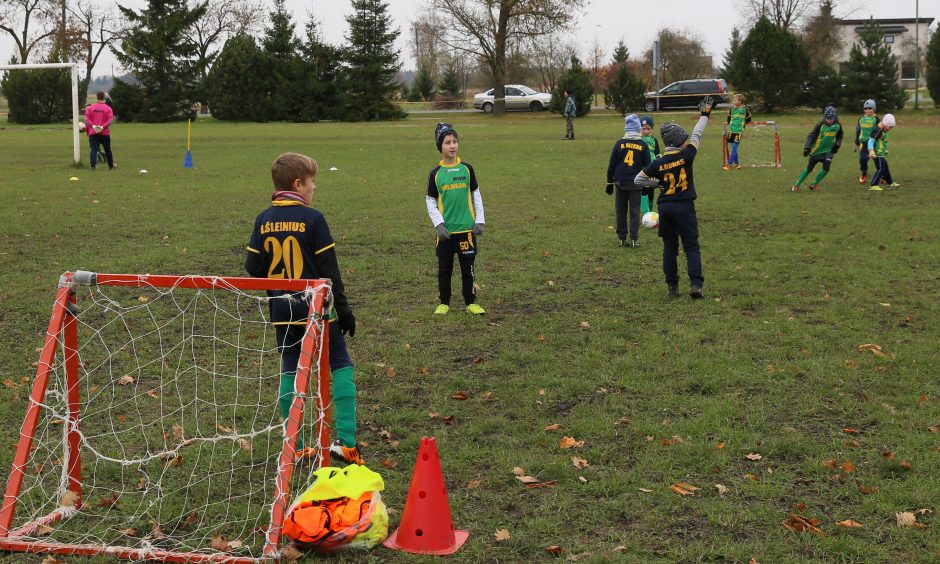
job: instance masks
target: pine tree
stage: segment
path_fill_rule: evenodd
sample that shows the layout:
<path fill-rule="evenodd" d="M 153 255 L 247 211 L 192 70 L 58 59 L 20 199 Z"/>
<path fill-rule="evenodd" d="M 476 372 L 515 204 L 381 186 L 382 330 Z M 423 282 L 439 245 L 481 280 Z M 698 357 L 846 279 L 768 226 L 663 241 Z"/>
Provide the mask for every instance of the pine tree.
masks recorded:
<path fill-rule="evenodd" d="M 808 21 L 803 33 L 803 41 L 809 55 L 811 67 L 815 69 L 821 65 L 831 65 L 834 52 L 839 46 L 839 36 L 836 32 L 838 25 L 838 18 L 835 17 L 833 0 L 821 0 L 819 8 L 819 12 Z"/>
<path fill-rule="evenodd" d="M 206 82 L 206 88 L 213 117 L 222 120 L 266 121 L 271 119 L 269 68 L 269 58 L 257 45 L 254 38 L 249 35 L 244 35 L 230 38 L 223 47 L 209 73 Z"/>
<path fill-rule="evenodd" d="M 549 110 L 563 115 L 566 102 L 565 90 L 572 94 L 576 104 L 577 116 L 582 116 L 590 112 L 594 96 L 593 85 L 589 71 L 583 68 L 582 63 L 576 56 L 572 55 L 570 61 L 570 66 L 560 78 L 556 87 L 552 94 Z"/>
<path fill-rule="evenodd" d="M 733 28 L 729 48 L 725 53 L 723 59 L 723 66 L 720 75 L 723 78 L 730 84 L 734 85 L 737 83 L 734 74 L 734 65 L 733 63 L 735 55 L 740 47 L 742 41 L 740 31 L 737 27 Z"/>
<path fill-rule="evenodd" d="M 750 100 L 754 100 L 767 111 L 793 106 L 798 103 L 800 96 L 800 89 L 809 71 L 809 60 L 802 43 L 790 32 L 771 23 L 766 17 L 761 17 L 730 58 L 728 73 L 734 78 L 737 91 L 747 93 Z"/>
<path fill-rule="evenodd" d="M 346 37 L 348 44 L 346 51 L 347 68 L 346 72 L 347 118 L 353 120 L 400 119 L 405 113 L 391 101 L 399 87 L 394 79 L 400 68 L 398 53 L 393 46 L 400 32 L 391 28 L 391 17 L 388 13 L 388 4 L 382 0 L 352 0 L 353 13 L 346 18 L 350 28 Z"/>
<path fill-rule="evenodd" d="M 296 48 L 295 25 L 292 19 L 292 14 L 285 8 L 285 0 L 274 0 L 274 9 L 269 13 L 270 21 L 270 26 L 265 28 L 262 43 L 264 51 L 278 59 L 289 60 L 296 55 Z"/>
<path fill-rule="evenodd" d="M 302 46 L 301 56 L 302 62 L 302 106 L 298 117 L 303 121 L 336 120 L 344 119 L 345 115 L 341 100 L 341 86 L 343 57 L 342 50 L 324 42 L 315 20 L 312 16 L 305 25 L 306 39 Z"/>
<path fill-rule="evenodd" d="M 930 95 L 933 100 L 935 107 L 940 107 L 940 32 L 934 31 L 933 35 L 928 45 L 925 57 L 927 63 L 926 82 L 926 86 Z"/>
<path fill-rule="evenodd" d="M 263 50 L 268 60 L 266 75 L 271 94 L 269 98 L 269 107 L 266 113 L 268 120 L 285 121 L 297 120 L 304 103 L 304 94 L 301 88 L 303 81 L 303 71 L 298 55 L 298 43 L 295 33 L 295 25 L 292 19 L 292 14 L 285 8 L 285 0 L 274 0 L 274 6 L 269 14 L 270 25 L 265 28 L 262 43 Z"/>
<path fill-rule="evenodd" d="M 414 95 L 421 101 L 427 101 L 431 99 L 434 91 L 434 82 L 430 67 L 427 63 L 422 63 L 419 68 L 412 87 Z"/>
<path fill-rule="evenodd" d="M 861 110 L 863 104 L 866 99 L 874 99 L 880 112 L 903 108 L 906 100 L 906 92 L 898 83 L 899 70 L 897 61 L 888 45 L 884 43 L 883 33 L 874 19 L 870 18 L 859 35 L 859 41 L 853 45 L 849 57 L 845 79 L 847 95 L 846 105 L 853 110 Z"/>
<path fill-rule="evenodd" d="M 444 67 L 443 74 L 438 85 L 439 94 L 436 100 L 435 108 L 442 109 L 458 109 L 463 107 L 463 90 L 461 84 L 459 72 L 456 65 L 452 61 Z"/>
<path fill-rule="evenodd" d="M 614 50 L 612 54 L 613 64 L 622 65 L 626 63 L 629 59 L 629 53 L 627 48 L 624 43 L 623 39 L 620 39 Z"/>
<path fill-rule="evenodd" d="M 139 12 L 117 5 L 128 24 L 128 31 L 114 51 L 119 62 L 132 72 L 139 84 L 126 83 L 116 79 L 110 95 L 121 118 L 130 121 L 165 122 L 195 117 L 202 71 L 198 55 L 198 46 L 189 38 L 188 29 L 207 9 L 205 1 L 190 9 L 186 0 L 148 0 L 147 7 Z"/>

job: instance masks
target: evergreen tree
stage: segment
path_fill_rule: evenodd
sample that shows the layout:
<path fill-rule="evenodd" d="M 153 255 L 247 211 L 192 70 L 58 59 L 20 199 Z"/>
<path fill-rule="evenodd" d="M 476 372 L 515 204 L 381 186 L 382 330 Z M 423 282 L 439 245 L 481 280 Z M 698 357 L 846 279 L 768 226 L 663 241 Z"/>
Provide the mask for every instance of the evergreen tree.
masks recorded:
<path fill-rule="evenodd" d="M 320 34 L 315 20 L 311 16 L 306 25 L 306 39 L 302 46 L 302 105 L 299 118 L 304 121 L 335 120 L 344 120 L 344 109 L 341 102 L 341 88 L 343 57 L 342 50 L 324 42 Z"/>
<path fill-rule="evenodd" d="M 0 83 L 0 92 L 7 100 L 9 108 L 8 121 L 15 123 L 34 124 L 43 124 L 69 120 L 72 116 L 70 74 L 68 69 L 38 69 L 14 72 L 6 72 Z M 64 62 L 64 57 L 55 49 L 43 62 L 51 63 Z"/>
<path fill-rule="evenodd" d="M 270 108 L 269 93 L 270 88 L 268 58 L 257 45 L 253 37 L 245 35 L 228 39 L 207 76 L 206 87 L 213 117 L 222 120 L 267 121 L 270 117 Z"/>
<path fill-rule="evenodd" d="M 420 65 L 413 84 L 412 89 L 418 100 L 425 101 L 430 100 L 434 91 L 434 81 L 432 76 L 430 67 L 426 62 Z"/>
<path fill-rule="evenodd" d="M 278 59 L 285 60 L 291 60 L 296 54 L 296 48 L 295 25 L 292 19 L 292 14 L 285 8 L 285 0 L 274 0 L 274 9 L 269 13 L 270 21 L 270 26 L 265 28 L 262 43 L 265 52 Z"/>
<path fill-rule="evenodd" d="M 594 96 L 593 85 L 589 71 L 583 68 L 582 63 L 576 56 L 572 55 L 570 61 L 570 66 L 559 79 L 556 88 L 553 92 L 549 110 L 563 115 L 566 101 L 564 94 L 565 89 L 573 95 L 576 104 L 577 115 L 582 116 L 590 112 Z"/>
<path fill-rule="evenodd" d="M 842 83 L 843 77 L 834 69 L 828 65 L 822 64 L 811 71 L 805 85 L 803 104 L 812 107 L 822 109 L 829 105 L 842 106 L 845 99 L 845 94 Z"/>
<path fill-rule="evenodd" d="M 933 35 L 928 45 L 926 55 L 927 68 L 926 77 L 926 86 L 930 95 L 933 100 L 935 107 L 940 107 L 940 32 L 934 31 Z"/>
<path fill-rule="evenodd" d="M 270 25 L 265 28 L 262 40 L 263 50 L 268 59 L 267 75 L 271 94 L 269 98 L 270 107 L 267 112 L 267 119 L 280 121 L 297 119 L 304 103 L 303 93 L 300 89 L 303 73 L 297 51 L 297 42 L 292 14 L 285 8 L 285 0 L 274 0 L 274 7 L 269 14 Z"/>
<path fill-rule="evenodd" d="M 805 49 L 800 41 L 788 31 L 771 23 L 766 17 L 762 17 L 751 30 L 730 58 L 728 75 L 734 77 L 736 90 L 747 93 L 749 98 L 768 111 L 796 105 L 799 101 L 801 88 L 809 72 L 809 61 Z"/>
<path fill-rule="evenodd" d="M 391 17 L 388 13 L 388 4 L 383 0 L 352 0 L 353 13 L 346 18 L 349 28 L 346 38 L 349 44 L 346 50 L 346 81 L 347 119 L 360 120 L 398 119 L 404 117 L 404 112 L 393 103 L 392 98 L 400 86 L 393 80 L 400 68 L 398 53 L 393 46 L 400 32 L 391 28 Z"/>
<path fill-rule="evenodd" d="M 110 95 L 122 119 L 132 121 L 161 122 L 179 120 L 195 117 L 198 94 L 202 73 L 197 44 L 190 39 L 188 30 L 207 10 L 207 2 L 199 3 L 191 9 L 185 0 L 148 0 L 147 6 L 139 12 L 118 5 L 119 10 L 128 23 L 128 31 L 121 40 L 120 47 L 113 49 L 118 61 L 135 75 L 137 84 L 116 79 Z"/>
<path fill-rule="evenodd" d="M 884 43 L 883 34 L 876 22 L 871 17 L 859 34 L 859 41 L 853 45 L 849 57 L 845 78 L 847 99 L 845 104 L 853 110 L 861 110 L 863 104 L 866 99 L 874 99 L 880 112 L 903 108 L 906 100 L 906 92 L 898 83 L 899 70 L 897 61 L 888 45 Z"/>
<path fill-rule="evenodd" d="M 612 54 L 613 64 L 620 65 L 624 65 L 629 59 L 629 54 L 628 49 L 624 43 L 623 39 L 621 38 L 615 48 Z"/>
<path fill-rule="evenodd" d="M 438 85 L 438 92 L 437 102 L 434 108 L 447 109 L 457 109 L 463 107 L 463 91 L 460 79 L 459 72 L 455 63 L 452 61 L 444 67 L 443 74 Z"/>
<path fill-rule="evenodd" d="M 734 70 L 734 65 L 733 63 L 735 55 L 740 47 L 741 43 L 741 36 L 739 28 L 733 28 L 729 47 L 725 53 L 723 59 L 723 66 L 720 72 L 720 76 L 726 80 L 729 84 L 736 85 L 736 77 L 733 76 Z"/>

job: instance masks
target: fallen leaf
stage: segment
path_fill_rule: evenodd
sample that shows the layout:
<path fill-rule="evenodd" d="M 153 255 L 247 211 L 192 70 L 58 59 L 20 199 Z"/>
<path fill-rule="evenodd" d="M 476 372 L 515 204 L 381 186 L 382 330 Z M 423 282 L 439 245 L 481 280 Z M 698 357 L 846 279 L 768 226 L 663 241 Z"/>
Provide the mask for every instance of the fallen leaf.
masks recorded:
<path fill-rule="evenodd" d="M 525 484 L 532 484 L 539 483 L 542 481 L 536 477 L 525 475 L 516 475 L 516 479 Z"/>
<path fill-rule="evenodd" d="M 540 482 L 528 484 L 525 486 L 530 489 L 535 488 L 552 487 L 558 484 L 558 480 L 551 480 L 547 481 Z"/>
<path fill-rule="evenodd" d="M 616 552 L 625 552 L 630 551 L 628 547 L 623 545 L 619 545 L 612 549 Z"/>
<path fill-rule="evenodd" d="M 130 537 L 137 537 L 138 535 L 136 529 L 132 528 L 127 528 L 120 531 L 123 535 Z"/>
<path fill-rule="evenodd" d="M 929 399 L 927 395 L 921 395 L 919 398 L 919 403 L 923 404 L 927 402 Z"/>
<path fill-rule="evenodd" d="M 724 442 L 721 442 L 717 443 L 715 448 L 719 450 L 724 449 L 726 445 L 725 444 Z"/>
<path fill-rule="evenodd" d="M 183 435 L 183 428 L 178 425 L 174 424 L 171 428 L 172 436 L 176 439 L 178 440 L 182 439 Z"/>
<path fill-rule="evenodd" d="M 888 367 L 883 365 L 879 365 L 874 367 L 874 371 L 877 373 L 884 373 L 888 371 Z"/>
<path fill-rule="evenodd" d="M 35 529 L 35 534 L 38 536 L 45 536 L 50 534 L 56 530 L 52 527 L 47 525 L 41 525 Z"/>
<path fill-rule="evenodd" d="M 857 367 L 857 361 L 856 361 L 852 359 L 848 359 L 844 361 L 844 366 L 848 369 L 856 369 Z"/>
<path fill-rule="evenodd" d="M 40 564 L 62 564 L 61 560 L 59 560 L 51 555 L 46 555 L 43 559 Z"/>
<path fill-rule="evenodd" d="M 212 538 L 210 543 L 210 547 L 215 550 L 220 551 L 227 551 L 230 549 L 228 540 L 222 535 L 217 535 Z"/>
<path fill-rule="evenodd" d="M 645 442 L 651 442 L 653 441 L 655 437 L 652 435 L 648 435 L 644 437 Z"/>
<path fill-rule="evenodd" d="M 579 469 L 583 469 L 589 467 L 588 461 L 586 459 L 580 458 L 576 456 L 572 456 L 571 461 L 575 468 Z"/>
<path fill-rule="evenodd" d="M 494 392 L 490 391 L 486 391 L 480 395 L 481 400 L 487 401 L 491 400 L 494 394 Z"/>
<path fill-rule="evenodd" d="M 756 558 L 757 557 L 751 557 L 748 562 L 748 564 L 760 564 Z"/>
<path fill-rule="evenodd" d="M 141 477 L 138 482 L 135 486 L 135 489 L 138 491 L 144 490 L 146 486 L 147 482 L 147 480 L 145 477 Z"/>
<path fill-rule="evenodd" d="M 160 539 L 165 538 L 165 534 L 162 530 L 158 523 L 152 520 L 151 525 L 152 525 L 151 534 L 155 539 Z"/>
<path fill-rule="evenodd" d="M 882 352 L 882 349 L 880 345 L 870 343 L 868 344 L 857 345 L 857 350 L 860 352 L 871 352 L 875 357 L 883 358 L 887 356 L 886 354 Z"/>
<path fill-rule="evenodd" d="M 856 448 L 860 448 L 862 445 L 860 441 L 854 440 L 850 440 L 843 442 L 846 447 Z"/>
<path fill-rule="evenodd" d="M 902 460 L 900 463 L 901 468 L 905 470 L 911 470 L 912 468 L 911 463 L 907 460 Z"/>
<path fill-rule="evenodd" d="M 847 427 L 842 429 L 842 432 L 848 434 L 858 434 L 859 432 L 860 431 L 854 428 Z"/>
<path fill-rule="evenodd" d="M 382 459 L 381 465 L 384 467 L 391 469 L 397 467 L 398 463 L 392 459 L 388 458 L 387 458 L 383 460 Z"/>
<path fill-rule="evenodd" d="M 461 401 L 468 400 L 469 396 L 468 392 L 462 391 L 457 391 L 450 395 L 451 399 Z"/>
<path fill-rule="evenodd" d="M 244 545 L 244 542 L 240 540 L 235 540 L 230 542 L 229 543 L 229 548 L 230 550 L 234 550 L 240 548 Z"/>
<path fill-rule="evenodd" d="M 806 504 L 802 502 L 797 502 L 794 507 L 797 511 L 801 512 L 805 512 L 807 508 Z"/>
<path fill-rule="evenodd" d="M 672 442 L 670 439 L 664 438 L 663 437 L 660 442 L 662 446 L 671 446 Z"/>
<path fill-rule="evenodd" d="M 544 548 L 545 552 L 554 555 L 558 555 L 562 554 L 563 550 L 560 546 L 556 545 L 552 545 Z"/>
<path fill-rule="evenodd" d="M 465 486 L 466 489 L 474 489 L 478 488 L 481 484 L 483 479 L 479 478 L 475 478 L 477 479 L 472 479 L 467 482 Z"/>
<path fill-rule="evenodd" d="M 714 484 L 714 487 L 719 494 L 719 495 L 723 495 L 726 494 L 729 490 L 730 489 L 720 483 L 718 484 Z"/>
<path fill-rule="evenodd" d="M 149 297 L 145 296 L 141 296 L 137 298 L 140 303 L 145 303 L 149 302 Z M 98 203 L 98 200 L 93 200 L 93 203 Z"/>
<path fill-rule="evenodd" d="M 420 367 L 416 369 L 416 373 L 424 375 L 428 374 L 428 369 L 425 367 Z"/>
<path fill-rule="evenodd" d="M 471 365 L 477 365 L 481 364 L 485 362 L 485 358 L 482 356 L 478 356 L 474 358 L 473 358 L 471 362 Z"/>
<path fill-rule="evenodd" d="M 588 483 L 588 480 L 583 476 L 579 476 L 579 481 L 581 481 L 583 483 Z"/>
<path fill-rule="evenodd" d="M 689 495 L 693 495 L 693 491 L 694 492 L 701 489 L 693 485 L 684 482 L 680 482 L 670 486 L 670 489 L 677 494 L 685 496 Z"/>
<path fill-rule="evenodd" d="M 841 467 L 843 471 L 847 472 L 848 473 L 854 473 L 856 470 L 856 465 L 852 462 L 847 460 L 843 462 Z"/>
<path fill-rule="evenodd" d="M 521 476 L 525 474 L 525 472 L 523 468 L 519 467 L 514 467 L 511 471 L 513 475 L 517 476 Z"/>
<path fill-rule="evenodd" d="M 837 526 L 848 528 L 860 528 L 864 526 L 855 520 L 845 520 L 836 522 Z"/>
<path fill-rule="evenodd" d="M 152 389 L 148 391 L 147 390 L 146 395 L 154 399 L 158 399 L 159 397 L 155 390 Z"/>
<path fill-rule="evenodd" d="M 662 425 L 665 426 L 670 426 L 672 423 L 671 419 L 667 418 L 666 418 L 662 421 Z"/>
<path fill-rule="evenodd" d="M 937 425 L 933 425 L 928 427 L 928 431 L 931 433 L 937 433 L 939 430 L 940 432 L 940 426 Z"/>
<path fill-rule="evenodd" d="M 753 481 L 758 481 L 759 477 L 751 473 L 746 473 L 742 476 Z"/>
<path fill-rule="evenodd" d="M 896 521 L 898 526 L 909 527 L 913 528 L 926 529 L 926 525 L 917 521 L 917 515 L 913 512 L 896 512 Z"/>
<path fill-rule="evenodd" d="M 500 542 L 508 540 L 511 538 L 508 529 L 499 529 L 495 532 L 494 537 L 496 542 Z"/>
<path fill-rule="evenodd" d="M 237 442 L 239 446 L 244 452 L 251 453 L 252 449 L 252 445 L 247 439 L 243 438 L 239 438 Z"/>
<path fill-rule="evenodd" d="M 75 507 L 79 500 L 79 494 L 73 491 L 69 490 L 62 495 L 59 504 L 60 507 Z"/>
<path fill-rule="evenodd" d="M 590 328 L 590 326 L 589 322 L 585 321 L 581 321 L 579 324 L 579 327 L 584 328 Z"/>
<path fill-rule="evenodd" d="M 409 343 L 405 343 L 404 346 L 405 350 L 410 350 L 412 347 L 413 346 Z"/>
<path fill-rule="evenodd" d="M 396 376 L 397 373 L 395 368 L 391 366 L 390 366 L 385 370 L 385 375 L 390 378 Z"/>
<path fill-rule="evenodd" d="M 183 459 L 182 455 L 179 455 L 169 460 L 166 465 L 167 468 L 176 467 L 180 465 L 183 461 Z"/>
<path fill-rule="evenodd" d="M 880 490 L 877 488 L 873 488 L 865 486 L 859 482 L 858 486 L 859 492 L 865 495 L 870 495 L 870 494 L 878 492 Z"/>
<path fill-rule="evenodd" d="M 221 424 L 217 424 L 216 426 L 218 431 L 222 433 L 229 434 L 230 434 L 234 433 L 234 429 Z"/>
<path fill-rule="evenodd" d="M 116 383 L 123 386 L 123 385 L 127 385 L 133 383 L 135 380 L 132 376 L 128 375 L 124 375 L 116 381 Z"/>
<path fill-rule="evenodd" d="M 821 463 L 824 466 L 833 469 L 838 469 L 838 463 L 834 460 L 829 459 L 831 460 L 826 460 Z"/>
<path fill-rule="evenodd" d="M 111 497 L 99 499 L 97 502 L 97 507 L 110 507 L 116 505 L 120 497 L 114 492 Z"/>
<path fill-rule="evenodd" d="M 584 446 L 584 441 L 579 441 L 571 437 L 566 436 L 561 439 L 559 445 L 561 449 L 579 448 Z"/>
<path fill-rule="evenodd" d="M 546 426 L 542 429 L 546 431 L 552 431 L 557 430 L 562 426 L 558 423 L 557 423 Z"/>
<path fill-rule="evenodd" d="M 825 533 L 818 528 L 819 521 L 816 519 L 810 519 L 791 513 L 781 524 L 787 529 L 794 532 L 802 532 L 806 531 L 819 536 L 825 536 Z"/>
<path fill-rule="evenodd" d="M 645 493 L 653 493 L 653 491 L 652 489 L 642 488 L 638 488 L 639 491 Z"/>
<path fill-rule="evenodd" d="M 289 544 L 281 547 L 281 559 L 287 564 L 293 564 L 295 563 L 304 556 L 304 553 L 291 544 Z"/>
<path fill-rule="evenodd" d="M 538 341 L 540 342 L 544 342 L 545 340 L 545 339 L 544 335 L 539 335 L 538 337 Z"/>
<path fill-rule="evenodd" d="M 14 389 L 14 388 L 18 387 L 18 384 L 8 378 L 3 381 L 3 384 L 8 388 Z"/>
<path fill-rule="evenodd" d="M 882 453 L 883 458 L 887 460 L 892 460 L 895 458 L 895 454 L 889 451 L 886 451 Z"/>
<path fill-rule="evenodd" d="M 758 461 L 762 459 L 762 455 L 754 453 L 750 453 L 746 455 L 745 454 L 745 458 L 752 461 Z"/>
<path fill-rule="evenodd" d="M 118 415 L 116 418 L 119 423 L 124 424 L 126 421 L 126 416 L 124 415 Z"/>

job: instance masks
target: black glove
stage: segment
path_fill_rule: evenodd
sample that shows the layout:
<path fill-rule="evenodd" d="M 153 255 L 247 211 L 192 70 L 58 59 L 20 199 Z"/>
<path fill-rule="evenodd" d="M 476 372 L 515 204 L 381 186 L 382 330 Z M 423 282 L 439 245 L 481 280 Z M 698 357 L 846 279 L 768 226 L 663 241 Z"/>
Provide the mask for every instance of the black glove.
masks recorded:
<path fill-rule="evenodd" d="M 608 195 L 612 195 L 614 190 L 614 186 L 613 183 L 608 183 L 606 186 L 605 190 Z"/>
<path fill-rule="evenodd" d="M 451 236 L 444 225 L 444 223 L 441 223 L 437 225 L 436 224 L 435 228 L 437 232 L 438 238 L 442 240 L 449 240 Z"/>
<path fill-rule="evenodd" d="M 482 235 L 484 231 L 484 224 L 482 223 L 476 223 L 473 228 L 472 231 L 473 235 L 478 237 Z"/>
<path fill-rule="evenodd" d="M 702 101 L 701 110 L 701 115 L 706 117 L 710 116 L 710 114 L 713 108 L 714 100 L 711 96 L 706 96 Z"/>
<path fill-rule="evenodd" d="M 341 332 L 344 335 L 348 335 L 351 337 L 355 336 L 356 324 L 355 317 L 351 311 L 338 314 L 338 321 Z"/>
<path fill-rule="evenodd" d="M 834 147 L 831 152 L 832 157 L 833 156 L 837 153 L 839 149 L 835 147 Z"/>
<path fill-rule="evenodd" d="M 804 157 L 808 157 L 809 156 L 810 150 L 808 147 L 805 147 L 803 151 L 803 155 Z"/>

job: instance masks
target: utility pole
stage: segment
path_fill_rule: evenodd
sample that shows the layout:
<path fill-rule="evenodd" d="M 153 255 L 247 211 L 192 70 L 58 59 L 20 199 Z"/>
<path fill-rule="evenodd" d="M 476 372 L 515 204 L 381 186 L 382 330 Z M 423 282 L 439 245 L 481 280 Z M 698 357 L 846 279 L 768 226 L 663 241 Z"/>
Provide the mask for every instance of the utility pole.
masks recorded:
<path fill-rule="evenodd" d="M 919 110 L 919 83 L 921 60 L 920 60 L 919 37 L 919 0 L 915 0 L 915 78 L 914 109 Z"/>

